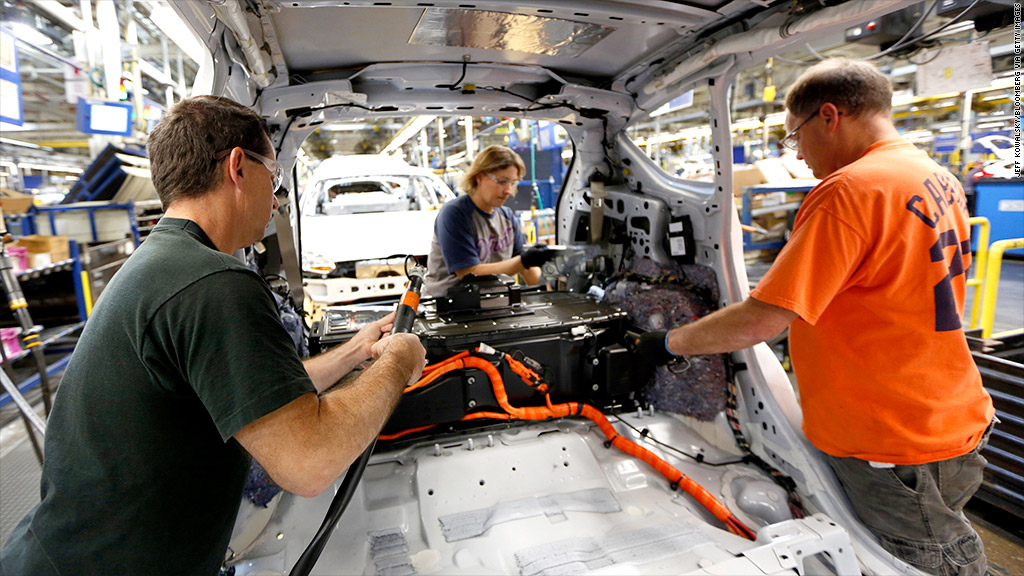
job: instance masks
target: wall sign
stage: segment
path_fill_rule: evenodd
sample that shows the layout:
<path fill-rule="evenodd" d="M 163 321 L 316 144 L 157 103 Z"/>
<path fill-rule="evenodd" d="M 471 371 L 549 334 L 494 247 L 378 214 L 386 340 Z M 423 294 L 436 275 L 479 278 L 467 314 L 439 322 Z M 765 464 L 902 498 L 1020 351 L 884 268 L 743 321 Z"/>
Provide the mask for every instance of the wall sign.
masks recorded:
<path fill-rule="evenodd" d="M 88 98 L 79 98 L 77 109 L 77 129 L 81 132 L 88 134 L 100 134 L 107 135 L 128 136 L 132 135 L 132 122 L 133 104 Z"/>
<path fill-rule="evenodd" d="M 10 30 L 0 27 L 0 121 L 5 122 L 19 126 L 23 125 L 24 118 L 23 111 L 22 92 L 17 53 L 16 38 Z"/>

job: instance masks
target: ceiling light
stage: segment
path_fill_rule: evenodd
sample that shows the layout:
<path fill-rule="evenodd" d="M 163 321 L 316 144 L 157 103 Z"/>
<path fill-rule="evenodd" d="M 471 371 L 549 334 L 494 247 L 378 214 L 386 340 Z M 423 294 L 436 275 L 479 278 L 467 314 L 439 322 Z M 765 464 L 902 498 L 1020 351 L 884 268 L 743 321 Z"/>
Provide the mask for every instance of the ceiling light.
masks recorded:
<path fill-rule="evenodd" d="M 37 149 L 47 151 L 53 151 L 53 148 L 49 147 L 42 146 L 29 142 L 17 140 L 6 138 L 0 138 L 0 144 L 3 144 L 17 146 L 33 149 Z"/>
<path fill-rule="evenodd" d="M 68 173 L 79 174 L 83 172 L 83 169 L 75 167 L 44 164 L 39 164 L 24 162 L 17 163 L 18 169 L 26 169 L 42 171 L 51 171 Z"/>
<path fill-rule="evenodd" d="M 732 130 L 750 130 L 762 127 L 762 122 L 756 118 L 746 118 L 744 119 L 738 120 L 732 124 Z"/>
<path fill-rule="evenodd" d="M 437 118 L 436 116 L 428 115 L 417 117 L 408 123 L 382 151 L 381 155 L 392 153 L 402 146 L 403 144 L 422 130 L 433 121 Z"/>
<path fill-rule="evenodd" d="M 168 6 L 161 5 L 152 9 L 149 19 L 156 24 L 164 34 L 197 64 L 201 64 L 205 53 L 205 48 L 175 11 Z"/>
<path fill-rule="evenodd" d="M 336 123 L 332 124 L 328 124 L 320 127 L 319 130 L 324 131 L 346 132 L 370 130 L 373 128 L 373 124 L 359 123 Z"/>

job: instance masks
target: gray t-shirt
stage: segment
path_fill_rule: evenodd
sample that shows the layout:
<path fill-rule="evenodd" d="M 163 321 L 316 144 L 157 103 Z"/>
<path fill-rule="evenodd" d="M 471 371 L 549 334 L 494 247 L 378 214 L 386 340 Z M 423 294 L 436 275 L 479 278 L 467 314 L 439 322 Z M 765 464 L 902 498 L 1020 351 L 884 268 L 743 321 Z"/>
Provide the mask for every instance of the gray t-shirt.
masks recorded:
<path fill-rule="evenodd" d="M 201 228 L 190 220 L 164 218 L 112 279 L 90 317 L 64 375 L 47 426 L 41 502 L 18 524 L 2 551 L 3 574 L 53 574 L 100 575 L 119 574 L 216 575 L 223 560 L 240 499 L 250 457 L 232 436 L 246 425 L 314 389 L 280 320 L 269 286 L 235 258 L 217 251 Z"/>
<path fill-rule="evenodd" d="M 444 296 L 449 288 L 459 282 L 454 272 L 479 264 L 500 262 L 521 254 L 523 247 L 523 238 L 520 231 L 518 218 L 510 208 L 502 206 L 489 215 L 479 209 L 467 193 L 443 205 L 435 221 L 431 251 L 428 257 L 428 273 L 423 290 L 430 296 Z"/>

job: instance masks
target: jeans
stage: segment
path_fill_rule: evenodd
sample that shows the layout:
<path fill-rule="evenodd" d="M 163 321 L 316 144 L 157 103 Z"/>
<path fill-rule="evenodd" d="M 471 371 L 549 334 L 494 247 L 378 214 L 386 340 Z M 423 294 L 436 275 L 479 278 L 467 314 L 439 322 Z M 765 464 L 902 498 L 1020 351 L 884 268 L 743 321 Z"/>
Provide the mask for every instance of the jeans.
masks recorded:
<path fill-rule="evenodd" d="M 857 516 L 879 540 L 882 547 L 900 559 L 927 573 L 943 576 L 969 576 L 986 574 L 987 563 L 982 542 L 963 513 L 963 507 L 981 485 L 983 472 L 988 461 L 979 453 L 987 443 L 992 429 L 991 425 L 975 449 L 959 457 L 917 465 L 898 465 L 888 468 L 874 468 L 866 461 L 854 458 L 842 458 L 826 455 Z"/>

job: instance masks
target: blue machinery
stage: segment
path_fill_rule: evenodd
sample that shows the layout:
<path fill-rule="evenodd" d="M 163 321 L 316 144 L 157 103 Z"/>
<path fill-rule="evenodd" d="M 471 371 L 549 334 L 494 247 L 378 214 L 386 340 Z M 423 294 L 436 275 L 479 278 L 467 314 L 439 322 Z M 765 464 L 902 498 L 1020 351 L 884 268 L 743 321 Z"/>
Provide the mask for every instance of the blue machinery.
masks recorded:
<path fill-rule="evenodd" d="M 26 213 L 17 215 L 4 215 L 12 224 L 20 225 L 20 235 L 24 236 L 39 233 L 38 218 L 46 217 L 50 226 L 50 235 L 61 235 L 58 223 L 58 215 L 63 213 L 86 212 L 90 223 L 91 242 L 99 242 L 96 215 L 96 211 L 119 210 L 126 211 L 132 236 L 137 246 L 141 243 L 140 235 L 133 202 L 118 204 L 106 204 L 34 206 Z"/>
<path fill-rule="evenodd" d="M 47 376 L 53 376 L 65 368 L 70 360 L 72 350 L 50 349 L 49 346 L 60 339 L 73 333 L 83 326 L 91 309 L 87 284 L 79 255 L 78 243 L 71 239 L 69 243 L 70 259 L 54 263 L 47 267 L 27 270 L 17 273 L 18 280 L 40 277 L 70 268 L 72 276 L 78 310 L 79 322 L 64 326 L 45 332 L 39 342 L 41 348 L 49 352 L 66 353 L 62 357 L 46 366 Z M 34 374 L 15 385 L 22 394 L 39 385 L 41 378 L 39 374 Z M 30 354 L 30 350 L 24 349 L 7 357 L 7 362 L 11 364 Z M 12 402 L 12 397 L 5 391 L 0 397 L 0 407 Z"/>
<path fill-rule="evenodd" d="M 70 361 L 72 349 L 50 349 L 50 345 L 82 328 L 91 311 L 92 300 L 87 275 L 82 265 L 78 243 L 73 240 L 69 240 L 70 259 L 54 263 L 47 267 L 22 271 L 16 275 L 20 279 L 30 279 L 70 269 L 75 293 L 79 322 L 44 332 L 40 341 L 40 347 L 48 352 L 65 354 L 54 362 L 47 364 L 46 370 L 47 376 L 53 376 L 65 368 Z M 123 209 L 128 211 L 133 238 L 136 246 L 140 244 L 138 227 L 134 215 L 134 205 L 130 203 L 90 206 L 58 206 L 33 208 L 34 214 L 20 215 L 23 233 L 29 234 L 34 232 L 34 216 L 49 213 L 51 230 L 56 230 L 54 213 L 78 210 L 88 210 L 91 224 L 94 242 L 98 235 L 95 224 L 95 210 Z M 41 380 L 39 373 L 15 384 L 21 394 L 39 385 Z M 23 350 L 7 358 L 10 364 L 30 354 L 29 350 Z M 0 407 L 12 402 L 12 397 L 5 392 L 0 395 Z"/>

